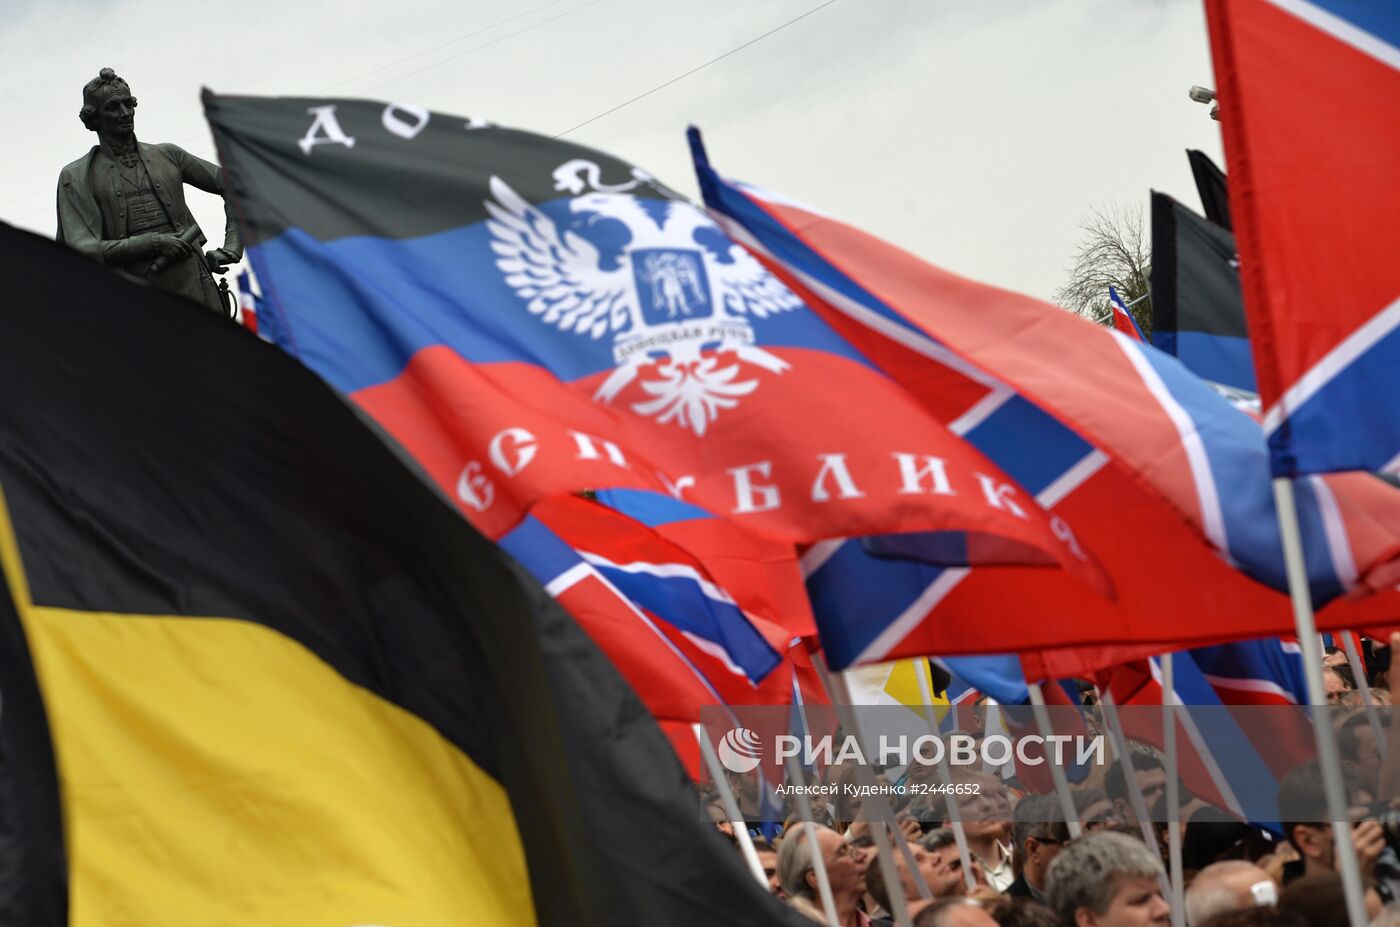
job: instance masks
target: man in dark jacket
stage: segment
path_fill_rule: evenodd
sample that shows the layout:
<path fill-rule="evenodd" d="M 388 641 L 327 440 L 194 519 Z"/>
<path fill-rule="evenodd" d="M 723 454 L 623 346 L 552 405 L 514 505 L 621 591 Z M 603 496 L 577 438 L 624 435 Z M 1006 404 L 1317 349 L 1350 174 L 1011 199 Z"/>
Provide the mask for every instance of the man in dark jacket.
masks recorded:
<path fill-rule="evenodd" d="M 86 155 L 62 168 L 58 186 L 58 240 L 91 258 L 141 278 L 160 289 L 183 295 L 219 312 L 225 311 L 211 273 L 242 258 L 242 245 L 230 213 L 227 222 L 223 247 L 203 254 L 200 247 L 207 241 L 186 205 L 183 188 L 185 182 L 215 195 L 224 194 L 221 168 L 168 143 L 154 145 L 137 142 L 134 130 L 134 110 L 137 104 L 127 83 L 106 67 L 84 87 L 84 101 L 79 115 L 85 126 L 98 134 L 98 143 Z"/>

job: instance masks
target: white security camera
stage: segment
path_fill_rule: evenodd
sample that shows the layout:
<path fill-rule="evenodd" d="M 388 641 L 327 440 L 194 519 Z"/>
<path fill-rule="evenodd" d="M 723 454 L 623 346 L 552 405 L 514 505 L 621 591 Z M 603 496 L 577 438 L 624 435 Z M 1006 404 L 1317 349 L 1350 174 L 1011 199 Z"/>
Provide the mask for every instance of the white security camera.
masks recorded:
<path fill-rule="evenodd" d="M 1203 104 L 1210 103 L 1216 98 L 1216 92 L 1208 88 L 1197 85 L 1191 87 L 1188 94 L 1193 101 Z"/>

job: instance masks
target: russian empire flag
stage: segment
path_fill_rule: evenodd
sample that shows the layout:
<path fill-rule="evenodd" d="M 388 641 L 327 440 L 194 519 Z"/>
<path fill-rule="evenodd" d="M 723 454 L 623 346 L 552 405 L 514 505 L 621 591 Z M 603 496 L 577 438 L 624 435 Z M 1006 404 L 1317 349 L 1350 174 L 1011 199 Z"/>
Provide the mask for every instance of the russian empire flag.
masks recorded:
<path fill-rule="evenodd" d="M 484 533 L 499 538 L 544 496 L 588 488 L 642 488 L 668 493 L 768 536 L 799 544 L 827 537 L 910 531 L 954 531 L 998 541 L 985 547 L 1013 560 L 1063 566 L 1105 592 L 1108 584 L 1066 524 L 1053 518 L 987 458 L 956 437 L 693 205 L 641 170 L 606 154 L 531 134 L 402 105 L 361 102 L 206 96 L 205 104 L 280 343 L 376 419 Z"/>
<path fill-rule="evenodd" d="M 132 284 L 55 243 L 0 225 L 0 268 L 21 311 L 0 317 L 0 748 L 0 922 L 36 927 L 199 924 L 574 927 L 578 925 L 797 925 L 803 918 L 767 896 L 709 822 L 655 722 L 616 671 L 540 586 L 423 483 L 344 402 L 296 362 L 178 297 Z"/>

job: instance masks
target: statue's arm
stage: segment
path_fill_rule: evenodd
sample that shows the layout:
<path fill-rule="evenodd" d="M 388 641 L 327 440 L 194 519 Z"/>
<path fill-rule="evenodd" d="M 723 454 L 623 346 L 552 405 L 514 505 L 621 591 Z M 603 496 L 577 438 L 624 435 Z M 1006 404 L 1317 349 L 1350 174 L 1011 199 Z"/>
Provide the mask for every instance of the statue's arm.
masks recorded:
<path fill-rule="evenodd" d="M 181 169 L 183 181 L 207 192 L 223 197 L 226 217 L 225 239 L 222 248 L 230 257 L 229 263 L 235 263 L 243 257 L 243 247 L 240 234 L 235 223 L 232 206 L 225 194 L 222 170 L 219 166 L 189 153 L 172 143 L 162 146 Z"/>
<path fill-rule="evenodd" d="M 157 255 L 156 235 L 144 234 L 125 239 L 103 239 L 91 230 L 95 226 L 100 230 L 101 218 L 86 182 L 65 172 L 60 178 L 57 194 L 58 240 L 87 257 L 112 266 L 153 258 Z"/>

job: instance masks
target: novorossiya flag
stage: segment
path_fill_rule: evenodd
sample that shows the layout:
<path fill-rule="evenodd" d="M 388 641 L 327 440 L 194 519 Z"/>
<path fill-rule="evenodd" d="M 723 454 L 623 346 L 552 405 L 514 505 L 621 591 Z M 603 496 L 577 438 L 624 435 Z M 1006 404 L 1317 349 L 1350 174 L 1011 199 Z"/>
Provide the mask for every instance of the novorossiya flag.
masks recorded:
<path fill-rule="evenodd" d="M 1231 216 L 1240 252 L 1243 293 L 1275 476 L 1343 470 L 1400 470 L 1400 268 L 1396 217 L 1400 209 L 1400 10 L 1395 3 L 1353 0 L 1207 0 L 1206 9 L 1220 104 L 1220 121 L 1230 179 Z"/>
<path fill-rule="evenodd" d="M 18 311 L 0 318 L 0 721 L 16 831 L 0 895 L 27 927 L 172 924 L 365 925 L 794 924 L 799 919 L 766 896 L 711 827 L 659 729 L 614 669 L 546 593 L 409 469 L 344 400 L 288 357 L 185 301 L 129 282 L 51 242 L 0 225 L 0 267 Z"/>
<path fill-rule="evenodd" d="M 290 351 L 376 419 L 486 534 L 499 537 L 537 498 L 587 488 L 631 487 L 671 493 L 753 530 L 790 541 L 894 531 L 966 530 L 1010 540 L 1108 591 L 1087 550 L 978 452 L 952 435 L 894 382 L 837 334 L 706 215 L 639 168 L 577 145 L 403 105 L 348 101 L 205 96 L 205 104 L 266 299 Z"/>
<path fill-rule="evenodd" d="M 866 541 L 841 539 L 818 543 L 803 553 L 802 564 L 826 652 L 833 668 L 918 654 L 1000 653 L 1015 639 L 1033 678 L 1061 677 L 1143 656 L 1131 648 L 1216 642 L 1283 632 L 1293 628 L 1264 443 L 1256 422 L 1171 358 L 1036 300 L 947 273 L 791 198 L 718 175 L 693 130 L 692 145 L 705 203 L 731 232 L 942 420 L 993 459 L 1044 504 L 1093 537 L 1091 545 L 1116 580 L 1117 602 L 1089 599 L 1053 571 L 1010 566 L 991 571 L 873 555 Z M 1366 626 L 1394 613 L 1400 494 L 1367 474 L 1335 474 L 1298 482 L 1310 583 L 1322 627 Z"/>

